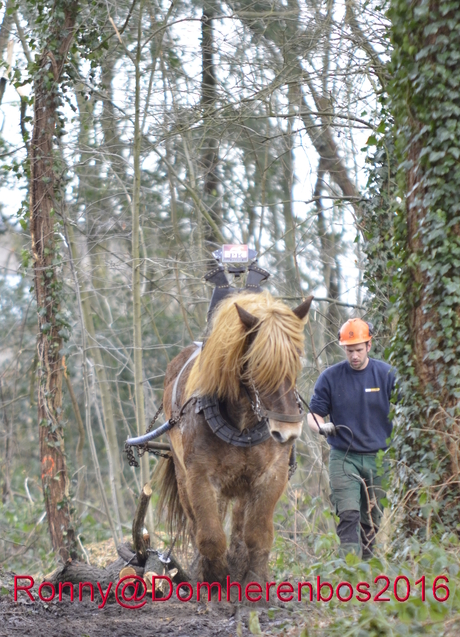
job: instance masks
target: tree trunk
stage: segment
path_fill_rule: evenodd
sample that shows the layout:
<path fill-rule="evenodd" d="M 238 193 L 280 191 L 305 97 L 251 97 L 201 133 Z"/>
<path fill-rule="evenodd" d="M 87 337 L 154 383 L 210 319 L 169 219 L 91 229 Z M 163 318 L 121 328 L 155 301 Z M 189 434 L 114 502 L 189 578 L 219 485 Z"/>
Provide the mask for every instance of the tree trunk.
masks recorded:
<path fill-rule="evenodd" d="M 460 212 L 458 200 L 460 181 L 458 162 L 460 155 L 460 72 L 457 61 L 459 50 L 460 8 L 443 0 L 433 0 L 427 5 L 421 0 L 410 3 L 393 0 L 391 4 L 392 35 L 395 48 L 393 57 L 392 80 L 389 87 L 400 171 L 400 182 L 404 187 L 401 198 L 405 203 L 394 218 L 396 268 L 399 273 L 396 306 L 399 322 L 392 346 L 392 360 L 399 368 L 403 398 L 398 407 L 402 422 L 396 433 L 395 444 L 399 454 L 400 493 L 404 494 L 405 510 L 404 528 L 409 532 L 429 536 L 433 520 L 440 527 L 458 531 L 460 504 L 459 446 L 460 438 L 460 389 L 458 361 L 458 336 L 460 328 L 460 279 L 459 275 L 460 233 Z"/>
<path fill-rule="evenodd" d="M 110 392 L 110 380 L 99 342 L 93 318 L 94 313 L 93 303 L 97 305 L 98 296 L 94 289 L 94 275 L 85 268 L 85 259 L 80 258 L 84 251 L 77 244 L 73 230 L 73 226 L 68 224 L 68 236 L 73 260 L 78 273 L 79 280 L 84 324 L 81 329 L 86 329 L 88 336 L 88 355 L 93 359 L 101 401 L 104 426 L 109 444 L 106 450 L 111 471 L 111 481 L 114 485 L 116 496 L 113 502 L 115 513 L 118 511 L 122 522 L 126 521 L 127 517 L 121 481 L 122 470 L 112 398 Z M 79 145 L 84 153 L 91 152 L 89 134 L 92 116 L 92 105 L 81 97 L 77 90 L 77 101 L 80 117 Z M 79 180 L 78 201 L 85 201 L 85 188 L 92 188 L 97 189 L 100 185 L 100 180 L 83 167 L 86 163 L 82 161 L 83 166 L 79 166 L 76 171 Z M 92 241 L 88 241 L 88 250 L 91 254 L 91 264 L 95 270 L 100 269 L 102 260 L 98 252 L 99 248 L 91 245 Z M 121 527 L 117 530 L 121 534 Z"/>
<path fill-rule="evenodd" d="M 127 515 L 123 497 L 123 490 L 121 482 L 121 465 L 112 400 L 110 393 L 108 379 L 93 320 L 93 312 L 91 306 L 91 297 L 85 282 L 85 274 L 82 270 L 82 265 L 78 268 L 76 264 L 82 264 L 83 260 L 79 256 L 72 225 L 68 224 L 67 229 L 69 245 L 77 273 L 80 286 L 83 325 L 82 329 L 86 331 L 88 338 L 87 354 L 94 362 L 94 367 L 98 383 L 101 400 L 103 418 L 109 444 L 106 453 L 110 456 L 113 469 L 111 479 L 115 486 L 116 498 L 113 502 L 114 510 L 118 510 L 122 522 L 127 519 Z M 118 528 L 118 534 L 122 537 L 122 529 Z"/>
<path fill-rule="evenodd" d="M 3 61 L 2 58 L 7 45 L 10 34 L 10 29 L 12 21 L 11 8 L 13 4 L 13 0 L 7 0 L 5 8 L 2 22 L 0 26 L 0 61 Z M 0 76 L 0 104 L 2 103 L 3 97 L 6 87 L 7 82 L 6 77 Z M 5 73 L 4 69 L 2 73 Z"/>
<path fill-rule="evenodd" d="M 217 168 L 219 159 L 218 150 L 218 140 L 215 130 L 216 124 L 213 120 L 213 113 L 216 101 L 216 77 L 213 58 L 213 18 L 216 12 L 214 2 L 205 2 L 203 9 L 202 20 L 202 91 L 201 98 L 203 113 L 204 128 L 202 161 L 203 169 L 203 201 L 208 210 L 209 214 L 215 221 L 218 227 L 221 227 L 221 216 L 222 212 L 220 207 L 219 190 L 220 181 L 218 175 Z M 211 252 L 216 249 L 219 239 L 211 227 L 206 224 L 205 240 L 208 248 Z M 209 267 L 215 267 L 214 260 Z"/>
<path fill-rule="evenodd" d="M 137 44 L 136 55 L 133 59 L 135 66 L 135 84 L 133 166 L 132 211 L 132 286 L 133 308 L 133 348 L 135 400 L 137 435 L 142 435 L 146 430 L 145 409 L 142 338 L 141 273 L 141 267 L 143 263 L 140 252 L 141 221 L 140 217 L 141 177 L 141 163 L 140 165 L 142 136 L 141 127 L 141 59 L 142 17 L 143 2 L 141 1 L 138 22 Z M 149 466 L 149 454 L 144 454 L 140 460 L 141 472 L 141 483 L 149 482 L 150 473 Z M 147 528 L 153 535 L 153 518 L 152 511 L 149 511 L 147 518 Z"/>
<path fill-rule="evenodd" d="M 327 298 L 331 299 L 338 300 L 340 296 L 340 265 L 338 260 L 340 245 L 336 235 L 332 230 L 328 229 L 322 199 L 322 195 L 324 184 L 325 171 L 321 160 L 318 169 L 317 180 L 313 196 L 317 212 L 317 222 L 318 236 L 320 243 L 320 255 Z M 329 303 L 327 308 L 326 319 L 327 320 L 326 327 L 328 331 L 328 337 L 335 337 L 340 326 L 342 318 L 338 306 L 333 303 Z"/>
<path fill-rule="evenodd" d="M 292 119 L 288 119 L 288 129 L 284 137 L 285 145 L 285 151 L 282 157 L 282 171 L 283 199 L 284 233 L 285 255 L 282 264 L 284 271 L 289 294 L 302 293 L 301 282 L 297 277 L 298 269 L 296 266 L 296 229 L 293 205 L 294 167 L 293 146 Z"/>
<path fill-rule="evenodd" d="M 136 552 L 138 563 L 144 565 L 147 559 L 147 550 L 149 547 L 149 543 L 145 541 L 143 528 L 146 514 L 148 509 L 152 494 L 152 490 L 149 484 L 145 484 L 139 496 L 138 503 L 133 521 L 132 528 L 133 545 Z"/>
<path fill-rule="evenodd" d="M 78 430 L 78 440 L 75 453 L 77 465 L 77 487 L 76 491 L 77 509 L 80 515 L 83 511 L 83 506 L 81 503 L 84 499 L 84 494 L 86 477 L 86 473 L 84 470 L 83 451 L 85 439 L 84 425 L 82 420 L 77 398 L 74 391 L 71 380 L 65 368 L 64 373 L 65 379 L 71 400 L 74 414 Z"/>
<path fill-rule="evenodd" d="M 39 440 L 43 490 L 52 545 L 64 560 L 74 553 L 69 496 L 69 488 L 61 420 L 63 366 L 61 349 L 63 320 L 59 314 L 61 281 L 58 268 L 59 256 L 56 243 L 54 218 L 59 186 L 58 180 L 59 170 L 53 150 L 53 137 L 56 133 L 57 107 L 59 103 L 59 83 L 68 52 L 73 39 L 78 3 L 57 1 L 53 7 L 54 17 L 51 28 L 51 36 L 40 58 L 34 84 L 34 122 L 30 153 L 31 174 L 30 181 L 30 224 L 34 270 L 34 282 L 37 304 L 39 326 L 38 347 L 39 370 L 38 403 Z"/>

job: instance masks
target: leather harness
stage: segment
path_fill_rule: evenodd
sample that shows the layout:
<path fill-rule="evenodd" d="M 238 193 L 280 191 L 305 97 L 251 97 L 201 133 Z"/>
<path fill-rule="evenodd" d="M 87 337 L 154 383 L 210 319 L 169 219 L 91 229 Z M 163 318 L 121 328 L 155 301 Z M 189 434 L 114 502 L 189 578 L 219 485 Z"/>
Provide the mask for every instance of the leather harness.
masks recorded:
<path fill-rule="evenodd" d="M 257 391 L 254 386 L 257 407 L 255 408 L 247 387 L 243 386 L 259 420 L 255 426 L 241 431 L 225 420 L 220 411 L 220 403 L 216 395 L 210 396 L 191 397 L 184 405 L 180 406 L 177 401 L 177 390 L 180 377 L 189 364 L 202 352 L 203 343 L 195 341 L 196 349 L 187 360 L 181 369 L 175 380 L 172 392 L 172 421 L 178 422 L 187 403 L 195 401 L 195 413 L 202 413 L 214 434 L 222 440 L 233 445 L 243 447 L 250 447 L 263 443 L 271 437 L 267 422 L 270 418 L 289 423 L 299 422 L 304 412 L 300 408 L 299 415 L 290 415 L 267 410 L 260 405 Z"/>
<path fill-rule="evenodd" d="M 254 385 L 255 403 L 253 401 L 246 386 L 244 387 L 254 412 L 259 419 L 255 426 L 241 431 L 226 421 L 220 410 L 220 403 L 217 396 L 206 396 L 202 397 L 192 396 L 181 406 L 177 404 L 177 392 L 179 380 L 186 367 L 201 353 L 203 345 L 201 342 L 193 342 L 197 347 L 181 369 L 175 380 L 172 393 L 172 401 L 171 418 L 159 428 L 140 437 L 128 439 L 125 446 L 131 466 L 138 466 L 132 452 L 132 445 L 136 446 L 141 445 L 169 430 L 180 421 L 185 408 L 191 403 L 195 403 L 195 413 L 203 413 L 206 421 L 215 435 L 226 443 L 245 448 L 249 448 L 262 443 L 271 438 L 267 419 L 272 418 L 286 422 L 298 422 L 304 413 L 300 406 L 298 393 L 296 397 L 299 404 L 299 415 L 294 416 L 265 410 L 261 404 L 257 390 Z M 291 448 L 289 459 L 289 468 L 288 477 L 291 478 L 297 468 L 295 442 Z M 150 425 L 152 426 L 161 411 L 162 405 Z"/>
<path fill-rule="evenodd" d="M 202 412 L 207 422 L 214 434 L 222 440 L 230 444 L 243 447 L 250 447 L 261 443 L 269 439 L 270 435 L 267 418 L 260 420 L 255 427 L 241 431 L 226 421 L 221 414 L 219 406 L 219 402 L 216 396 L 207 396 L 203 397 L 194 397 L 196 414 Z M 180 377 L 189 364 L 201 353 L 203 344 L 199 342 L 193 342 L 197 347 L 188 359 L 181 369 L 175 380 L 172 392 L 172 418 L 176 421 L 178 421 L 185 405 L 181 407 L 177 401 L 177 392 Z"/>
<path fill-rule="evenodd" d="M 177 403 L 177 392 L 179 380 L 182 374 L 189 364 L 201 353 L 203 346 L 203 342 L 194 341 L 194 343 L 197 347 L 191 355 L 187 360 L 181 369 L 175 380 L 172 392 L 172 396 L 171 401 L 172 402 L 171 411 L 172 418 L 175 422 L 179 421 L 181 415 L 185 405 L 181 406 Z"/>
<path fill-rule="evenodd" d="M 262 419 L 253 427 L 241 431 L 226 421 L 220 411 L 220 403 L 216 396 L 197 397 L 195 412 L 198 413 L 202 412 L 208 424 L 215 435 L 222 440 L 230 444 L 241 447 L 251 447 L 262 443 L 270 438 L 270 432 L 268 426 L 268 422 L 266 418 Z"/>

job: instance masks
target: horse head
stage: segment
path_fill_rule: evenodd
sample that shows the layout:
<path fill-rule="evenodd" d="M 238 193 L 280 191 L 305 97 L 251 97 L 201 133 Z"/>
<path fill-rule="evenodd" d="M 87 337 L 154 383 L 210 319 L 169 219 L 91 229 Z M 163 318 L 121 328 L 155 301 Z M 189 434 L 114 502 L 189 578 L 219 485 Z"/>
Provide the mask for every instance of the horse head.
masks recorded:
<path fill-rule="evenodd" d="M 300 437 L 302 429 L 303 411 L 295 385 L 295 380 L 292 367 L 285 362 L 287 372 L 286 376 L 274 387 L 263 383 L 263 389 L 259 390 L 254 380 L 250 380 L 251 387 L 247 390 L 253 410 L 259 419 L 267 418 L 271 436 L 277 442 L 282 444 L 292 442 Z M 241 323 L 247 331 L 249 338 L 248 350 L 246 356 L 249 360 L 257 348 L 257 338 L 261 320 L 236 303 L 235 304 Z M 313 297 L 312 295 L 291 312 L 303 323 L 309 311 Z M 299 357 L 301 352 L 297 350 Z M 260 366 L 262 361 L 258 361 Z"/>

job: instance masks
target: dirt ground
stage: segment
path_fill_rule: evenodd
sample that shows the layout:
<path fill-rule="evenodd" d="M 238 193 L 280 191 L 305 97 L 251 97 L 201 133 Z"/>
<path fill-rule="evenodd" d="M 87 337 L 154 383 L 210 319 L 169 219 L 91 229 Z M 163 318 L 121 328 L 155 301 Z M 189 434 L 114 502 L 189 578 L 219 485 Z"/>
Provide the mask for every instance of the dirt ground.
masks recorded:
<path fill-rule="evenodd" d="M 235 605 L 224 602 L 215 602 L 204 605 L 192 601 L 183 603 L 172 599 L 165 602 L 149 602 L 141 609 L 125 609 L 114 601 L 109 602 L 102 608 L 98 608 L 99 596 L 95 595 L 95 601 L 53 601 L 46 603 L 39 600 L 32 602 L 25 592 L 18 591 L 18 601 L 14 601 L 12 576 L 3 574 L 0 595 L 0 637 L 28 636 L 35 637 L 122 637 L 161 635 L 173 635 L 179 637 L 197 636 L 202 637 L 220 636 L 237 637 L 259 633 L 271 634 L 290 633 L 296 624 L 296 614 L 286 609 L 267 610 L 258 608 L 256 617 L 253 609 L 247 607 L 236 609 Z M 34 597 L 38 598 L 36 586 L 33 591 Z M 257 618 L 260 626 L 258 631 Z"/>

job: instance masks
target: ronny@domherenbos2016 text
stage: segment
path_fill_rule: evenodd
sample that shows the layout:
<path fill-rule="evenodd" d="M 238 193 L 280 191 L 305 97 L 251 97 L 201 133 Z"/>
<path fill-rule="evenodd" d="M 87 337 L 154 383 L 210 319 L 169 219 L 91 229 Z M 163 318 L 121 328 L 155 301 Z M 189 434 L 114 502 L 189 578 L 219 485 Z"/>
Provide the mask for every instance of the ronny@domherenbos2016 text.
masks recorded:
<path fill-rule="evenodd" d="M 153 576 L 152 581 L 152 592 L 148 593 L 146 582 L 141 576 L 128 575 L 120 579 L 115 587 L 111 581 L 104 592 L 98 581 L 96 588 L 91 582 L 80 582 L 78 586 L 78 599 L 75 594 L 75 586 L 69 582 L 59 583 L 57 590 L 51 582 L 44 581 L 39 585 L 37 594 L 32 590 L 35 582 L 30 575 L 14 575 L 14 601 L 18 600 L 18 594 L 21 590 L 32 601 L 52 602 L 58 595 L 57 600 L 83 601 L 83 594 L 87 593 L 93 603 L 96 590 L 101 600 L 97 608 L 104 608 L 111 592 L 115 594 L 115 601 L 124 608 L 134 609 L 144 607 L 148 602 L 147 595 L 151 596 L 151 601 L 160 603 L 176 597 L 179 602 L 199 601 L 210 601 L 212 594 L 215 601 L 240 602 L 244 599 L 248 602 L 270 601 L 270 593 L 275 593 L 279 602 L 329 602 L 334 598 L 343 603 L 350 602 L 353 598 L 362 603 L 372 602 L 391 602 L 391 595 L 397 602 L 407 602 L 411 596 L 418 593 L 422 601 L 426 601 L 428 596 L 433 600 L 443 603 L 450 599 L 449 578 L 445 575 L 437 575 L 430 586 L 424 575 L 412 584 L 406 575 L 398 575 L 392 583 L 386 575 L 380 574 L 373 581 L 374 589 L 371 593 L 371 584 L 362 580 L 354 586 L 345 580 L 334 586 L 318 575 L 315 583 L 300 581 L 294 585 L 286 581 L 280 583 L 268 582 L 263 585 L 257 582 L 250 582 L 243 587 L 239 582 L 232 582 L 228 575 L 224 590 L 219 583 L 197 582 L 195 589 L 189 582 L 183 582 L 175 586 L 168 576 Z M 156 589 L 156 581 L 165 583 L 169 589 L 158 598 Z"/>

